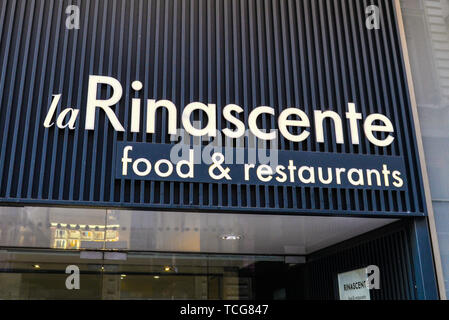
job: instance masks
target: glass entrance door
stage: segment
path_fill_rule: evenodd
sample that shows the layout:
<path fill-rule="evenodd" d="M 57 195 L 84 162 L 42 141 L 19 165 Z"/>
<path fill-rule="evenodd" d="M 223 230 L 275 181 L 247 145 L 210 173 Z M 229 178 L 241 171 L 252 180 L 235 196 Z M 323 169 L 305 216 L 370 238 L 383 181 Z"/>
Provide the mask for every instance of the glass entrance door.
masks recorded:
<path fill-rule="evenodd" d="M 269 278 L 273 278 L 274 273 L 267 277 L 264 273 L 268 264 L 271 268 L 271 272 L 277 269 L 281 275 L 285 268 L 284 257 L 268 256 L 202 255 L 196 254 L 174 254 L 109 251 L 66 251 L 31 249 L 0 249 L 0 299 L 134 299 L 143 300 L 166 299 L 236 299 L 256 299 L 260 290 L 266 291 Z M 70 290 L 65 284 L 71 273 L 65 273 L 68 266 L 74 266 L 80 270 L 80 288 Z"/>
<path fill-rule="evenodd" d="M 103 260 L 85 260 L 80 258 L 80 252 L 47 250 L 34 250 L 10 249 L 4 250 L 0 249 L 0 299 L 102 299 L 102 287 L 103 277 L 101 271 Z M 80 273 L 81 286 L 79 290 L 69 290 L 66 286 L 67 277 L 71 275 L 66 273 L 67 266 L 78 266 Z"/>

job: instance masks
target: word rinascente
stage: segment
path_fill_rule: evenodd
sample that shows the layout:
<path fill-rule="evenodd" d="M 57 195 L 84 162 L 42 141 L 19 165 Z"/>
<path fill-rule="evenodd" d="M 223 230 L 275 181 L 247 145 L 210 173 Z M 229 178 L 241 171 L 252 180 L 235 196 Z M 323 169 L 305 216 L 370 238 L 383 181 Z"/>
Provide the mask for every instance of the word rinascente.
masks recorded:
<path fill-rule="evenodd" d="M 120 102 L 123 94 L 123 88 L 119 81 L 111 77 L 91 75 L 89 78 L 86 111 L 85 130 L 95 130 L 95 124 L 96 108 L 102 109 L 115 130 L 121 132 L 125 130 L 111 107 Z M 216 105 L 193 102 L 184 107 L 181 118 L 184 131 L 193 136 L 204 136 L 215 137 L 217 132 Z M 299 108 L 287 108 L 279 114 L 277 124 L 281 135 L 292 142 L 301 142 L 307 139 L 310 135 L 311 122 L 307 114 Z M 380 147 L 385 147 L 391 144 L 395 139 L 391 134 L 394 130 L 392 123 L 385 115 L 374 113 L 367 116 L 363 122 L 363 131 L 367 139 L 373 144 Z M 155 100 L 149 99 L 147 102 L 146 133 L 155 133 L 156 111 L 160 108 L 165 108 L 168 113 L 168 134 L 176 134 L 178 110 L 174 103 L 168 100 Z M 333 111 L 314 110 L 314 128 L 317 143 L 325 143 L 324 131 L 323 127 L 326 120 L 332 121 L 335 132 L 336 143 L 344 144 L 343 126 L 344 122 L 339 114 Z M 225 128 L 221 131 L 228 137 L 236 139 L 245 135 L 246 126 L 236 115 L 244 112 L 243 108 L 234 104 L 228 104 L 223 108 L 222 113 L 224 119 L 233 125 L 234 129 Z M 250 112 L 247 119 L 249 130 L 258 138 L 264 140 L 272 140 L 277 138 L 277 130 L 266 131 L 258 127 L 257 120 L 261 115 L 275 116 L 275 109 L 267 106 L 260 106 Z M 345 116 L 351 132 L 351 144 L 359 145 L 359 122 L 362 118 L 362 114 L 356 111 L 355 103 L 349 103 Z M 61 129 L 67 128 L 74 129 L 79 115 L 79 109 L 65 108 L 56 118 L 56 126 Z M 130 132 L 137 133 L 141 131 L 140 123 L 142 104 L 141 99 L 133 98 L 131 107 Z M 53 100 L 44 122 L 44 126 L 48 128 L 54 125 L 53 119 L 62 94 L 53 95 Z M 201 128 L 195 128 L 191 120 L 192 113 L 198 110 L 203 111 L 207 116 L 207 125 Z M 100 85 L 108 85 L 113 88 L 111 96 L 105 100 L 98 99 L 97 94 Z M 144 87 L 140 81 L 134 81 L 131 88 L 137 92 Z M 295 135 L 288 129 L 293 127 L 302 128 Z M 377 133 L 385 133 L 381 139 Z"/>

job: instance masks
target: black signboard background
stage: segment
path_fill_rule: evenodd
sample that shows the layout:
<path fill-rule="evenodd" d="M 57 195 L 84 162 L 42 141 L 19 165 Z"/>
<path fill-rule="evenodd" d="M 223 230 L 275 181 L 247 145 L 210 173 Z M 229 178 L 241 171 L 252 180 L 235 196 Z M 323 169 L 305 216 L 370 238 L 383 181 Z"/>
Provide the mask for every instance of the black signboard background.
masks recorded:
<path fill-rule="evenodd" d="M 149 1 L 103 0 L 97 1 L 7 0 L 0 3 L 0 202 L 21 203 L 194 210 L 251 211 L 266 213 L 356 215 L 425 216 L 426 212 L 414 127 L 394 1 L 380 0 L 373 2 L 380 7 L 380 30 L 366 28 L 366 8 L 371 2 L 358 0 L 214 1 L 185 0 Z M 345 145 L 337 145 L 330 121 L 325 129 L 326 143 L 316 143 L 314 137 L 302 143 L 293 143 L 280 137 L 278 143 L 282 150 L 404 157 L 409 191 L 337 189 L 330 188 L 146 181 L 116 179 L 112 163 L 116 143 L 120 141 L 169 143 L 166 125 L 159 125 L 157 134 L 129 133 L 129 119 L 132 97 L 144 99 L 169 99 L 181 110 L 191 101 L 217 104 L 219 129 L 226 127 L 220 111 L 228 103 L 238 104 L 245 109 L 243 120 L 254 107 L 265 105 L 280 111 L 289 107 L 303 108 L 310 116 L 314 110 L 333 110 L 343 116 L 348 102 L 354 102 L 364 117 L 371 113 L 383 113 L 393 121 L 396 141 L 387 148 L 375 147 L 363 137 L 359 146 L 349 144 L 349 129 L 345 127 Z M 103 113 L 97 112 L 95 131 L 84 131 L 86 96 L 89 75 L 111 76 L 119 80 L 124 88 L 124 96 L 114 110 L 127 130 L 124 134 L 115 132 Z M 44 128 L 43 123 L 54 94 L 62 94 L 57 113 L 68 106 L 82 110 L 75 130 Z M 72 3 L 80 6 L 80 29 L 67 29 L 65 8 Z M 261 117 L 260 127 L 274 128 L 277 118 Z M 139 94 L 130 89 L 133 80 L 140 80 L 144 87 Z M 156 124 L 166 124 L 167 113 L 159 112 Z M 105 86 L 99 94 L 105 98 L 111 93 Z M 198 114 L 197 119 L 201 121 L 204 115 Z"/>

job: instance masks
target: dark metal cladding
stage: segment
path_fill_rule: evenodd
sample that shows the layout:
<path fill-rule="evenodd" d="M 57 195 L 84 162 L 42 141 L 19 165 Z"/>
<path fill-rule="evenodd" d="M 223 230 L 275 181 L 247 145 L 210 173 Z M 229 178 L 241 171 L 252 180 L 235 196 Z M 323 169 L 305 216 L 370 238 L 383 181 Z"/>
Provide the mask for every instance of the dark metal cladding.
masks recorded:
<path fill-rule="evenodd" d="M 79 0 L 0 0 L 0 201 L 6 203 L 23 203 L 166 209 L 275 212 L 292 214 L 409 215 L 425 215 L 423 187 L 411 109 L 394 4 L 391 0 L 362 1 L 358 0 L 215 0 Z M 118 180 L 114 178 L 113 159 L 116 141 L 169 143 L 166 126 L 161 125 L 157 134 L 116 133 L 102 112 L 97 113 L 96 131 L 84 131 L 84 124 L 88 78 L 91 74 L 112 76 L 123 84 L 124 96 L 115 110 L 121 122 L 128 128 L 132 99 L 136 93 L 130 90 L 132 81 L 139 79 L 144 85 L 139 98 L 170 99 L 180 108 L 193 101 L 216 103 L 220 119 L 222 107 L 231 102 L 245 108 L 245 120 L 252 108 L 263 105 L 272 106 L 279 112 L 288 107 L 301 107 L 311 116 L 313 108 L 331 109 L 343 116 L 348 102 L 354 102 L 363 116 L 376 112 L 384 114 L 393 121 L 396 140 L 387 148 L 374 147 L 364 136 L 359 145 L 336 145 L 333 128 L 325 127 L 326 143 L 316 143 L 314 137 L 300 144 L 279 138 L 279 147 L 284 150 L 319 151 L 337 153 L 403 156 L 407 169 L 408 191 L 390 191 L 320 188 Z M 63 93 L 58 110 L 66 106 L 82 109 L 76 130 L 45 129 L 43 125 L 53 94 Z M 81 30 L 67 30 L 65 8 L 72 3 L 81 7 Z M 374 3 L 381 8 L 381 30 L 367 30 L 365 8 Z M 267 129 L 274 128 L 276 118 L 262 117 L 262 123 Z M 166 111 L 158 113 L 158 123 L 166 123 Z M 345 141 L 349 141 L 349 129 L 345 127 Z M 218 128 L 224 128 L 226 123 L 219 119 Z M 100 93 L 104 98 L 110 93 L 105 89 Z"/>
<path fill-rule="evenodd" d="M 418 298 L 418 291 L 415 286 L 416 276 L 411 249 L 409 245 L 410 237 L 410 227 L 407 223 L 399 222 L 383 228 L 381 233 L 372 232 L 357 238 L 357 244 L 347 241 L 315 253 L 310 256 L 307 264 L 302 267 L 306 269 L 305 286 L 310 300 L 327 300 L 338 299 L 338 291 L 336 287 L 335 278 L 337 274 L 374 264 L 381 270 L 378 290 L 370 290 L 371 300 L 413 300 Z M 394 259 L 395 263 L 391 263 Z"/>

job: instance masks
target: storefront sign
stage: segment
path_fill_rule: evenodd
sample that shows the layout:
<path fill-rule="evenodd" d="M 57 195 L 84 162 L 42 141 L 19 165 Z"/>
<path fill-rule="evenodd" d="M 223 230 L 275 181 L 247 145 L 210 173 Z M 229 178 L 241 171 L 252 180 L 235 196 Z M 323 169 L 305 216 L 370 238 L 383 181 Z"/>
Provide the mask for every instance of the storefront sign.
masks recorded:
<path fill-rule="evenodd" d="M 173 151 L 178 149 L 176 145 L 162 145 L 142 143 L 119 143 L 116 158 L 116 178 L 121 179 L 202 182 L 206 183 L 227 182 L 238 184 L 251 184 L 359 188 L 376 188 L 398 190 L 405 190 L 404 175 L 405 167 L 400 157 L 330 154 L 315 152 L 296 152 L 273 149 L 268 151 L 276 154 L 275 159 L 263 163 L 256 157 L 251 157 L 251 150 L 226 148 L 236 155 L 230 157 L 221 152 L 214 152 L 205 156 L 210 158 L 205 161 L 202 150 L 186 149 L 176 162 Z M 312 130 L 317 143 L 325 143 L 324 126 L 325 121 L 330 121 L 333 125 L 336 144 L 350 143 L 357 146 L 360 142 L 359 131 L 363 131 L 368 141 L 378 147 L 388 147 L 394 140 L 394 128 L 389 118 L 379 113 L 369 114 L 361 124 L 362 113 L 357 112 L 355 104 L 349 102 L 343 117 L 335 111 L 327 110 L 313 110 L 313 122 L 302 108 L 287 108 L 277 116 L 277 129 L 267 130 L 258 126 L 258 117 L 265 116 L 273 117 L 276 113 L 273 107 L 262 106 L 252 109 L 247 118 L 249 133 L 259 140 L 265 141 L 278 140 L 278 130 L 282 137 L 292 142 L 302 142 L 309 138 Z M 145 133 L 154 135 L 157 126 L 166 125 L 161 123 L 156 124 L 156 113 L 158 109 L 165 109 L 168 115 L 166 124 L 168 134 L 175 135 L 181 129 L 177 128 L 178 114 L 181 114 L 182 129 L 190 136 L 212 138 L 222 134 L 230 139 L 240 139 L 248 132 L 246 124 L 237 117 L 245 110 L 240 106 L 230 103 L 223 108 L 222 115 L 236 129 L 224 128 L 221 132 L 217 130 L 217 108 L 215 104 L 195 102 L 189 104 L 180 112 L 175 104 L 168 100 L 147 100 L 144 105 L 141 98 L 133 98 L 128 131 L 135 133 L 141 133 L 142 109 L 146 106 Z M 119 81 L 111 77 L 91 75 L 89 79 L 87 103 L 85 107 L 85 130 L 95 130 L 97 110 L 102 112 L 116 131 L 121 132 L 127 131 L 120 122 L 113 107 L 122 100 L 123 88 Z M 68 128 L 74 130 L 80 113 L 79 109 L 67 108 L 55 114 L 62 94 L 55 94 L 43 125 L 48 129 L 55 125 L 60 129 Z M 192 123 L 192 113 L 202 111 L 208 120 L 196 125 Z M 100 100 L 97 95 L 102 85 L 109 86 L 111 92 L 109 97 Z M 138 93 L 144 85 L 137 80 L 132 83 L 132 89 Z M 344 125 L 349 127 L 350 137 L 349 141 L 344 141 Z M 297 129 L 294 134 L 291 128 Z"/>
<path fill-rule="evenodd" d="M 30 28 L 26 19 L 19 23 L 9 23 L 11 34 L 17 34 L 0 54 L 0 61 L 8 61 L 0 87 L 1 108 L 0 127 L 0 202 L 23 204 L 118 207 L 123 208 L 255 212 L 322 215 L 423 216 L 427 215 L 413 110 L 406 79 L 396 13 L 391 1 L 380 1 L 387 29 L 366 28 L 364 10 L 357 0 L 347 2 L 283 1 L 260 6 L 248 1 L 213 2 L 205 6 L 178 0 L 139 5 L 139 10 L 130 10 L 128 0 L 117 0 L 99 5 L 89 4 L 81 8 L 87 23 L 65 30 L 65 22 L 41 3 Z M 16 12 L 36 12 L 34 2 L 21 1 Z M 42 37 L 24 36 L 40 25 Z M 317 34 L 323 34 L 329 46 L 323 46 Z M 138 23 L 137 11 L 145 19 Z"/>
<path fill-rule="evenodd" d="M 224 148 L 220 153 L 213 149 L 203 149 L 199 147 L 185 147 L 174 145 L 119 142 L 117 146 L 116 161 L 116 178 L 121 179 L 215 183 L 252 184 L 354 188 L 373 188 L 397 190 L 405 190 L 406 186 L 404 174 L 405 168 L 403 161 L 400 157 L 353 155 L 307 152 L 229 148 Z M 262 154 L 266 156 L 263 164 L 257 156 Z M 272 157 L 266 154 L 273 153 Z"/>
<path fill-rule="evenodd" d="M 314 134 L 317 143 L 325 143 L 324 130 L 325 122 L 330 121 L 335 129 L 335 143 L 344 145 L 344 126 L 349 126 L 351 144 L 356 145 L 360 144 L 359 130 L 363 132 L 370 143 L 378 147 L 386 147 L 392 144 L 395 138 L 392 134 L 394 130 L 391 120 L 383 114 L 377 113 L 368 114 L 361 126 L 362 113 L 358 112 L 354 103 L 348 101 L 344 116 L 332 110 L 313 110 L 313 125 L 309 115 L 299 107 L 287 108 L 280 113 L 277 118 L 278 130 L 259 127 L 258 120 L 261 116 L 272 117 L 276 115 L 275 107 L 262 106 L 256 107 L 249 112 L 247 121 L 250 133 L 261 140 L 268 141 L 277 139 L 279 130 L 282 137 L 293 142 L 303 142 L 311 136 L 311 127 L 314 126 Z M 87 98 L 87 103 L 85 107 L 85 130 L 95 130 L 97 109 L 103 111 L 115 131 L 122 132 L 128 130 L 133 133 L 141 133 L 141 115 L 143 107 L 142 99 L 133 97 L 129 123 L 129 128 L 125 128 L 119 120 L 113 107 L 121 101 L 123 93 L 123 87 L 118 80 L 111 77 L 92 75 L 89 78 Z M 182 109 L 181 120 L 184 130 L 190 135 L 196 137 L 217 137 L 217 104 L 201 102 L 191 102 Z M 152 134 L 156 133 L 156 111 L 161 108 L 167 110 L 168 114 L 167 133 L 173 135 L 177 134 L 177 129 L 178 108 L 172 101 L 148 99 L 146 103 L 146 134 Z M 53 98 L 44 122 L 44 127 L 49 128 L 54 125 L 53 119 L 56 118 L 56 126 L 60 129 L 68 128 L 74 130 L 80 113 L 80 109 L 66 108 L 56 115 L 56 112 L 62 94 L 54 94 Z M 226 137 L 237 139 L 243 137 L 247 126 L 237 116 L 245 112 L 241 106 L 234 104 L 228 104 L 222 110 L 223 118 L 235 127 L 235 131 L 225 127 L 222 132 Z M 193 112 L 202 111 L 206 116 L 207 124 L 201 123 L 201 128 L 194 127 L 191 120 Z M 96 97 L 102 85 L 108 85 L 112 92 L 105 100 Z M 142 82 L 135 80 L 131 88 L 138 93 L 143 87 Z M 292 133 L 290 128 L 297 128 L 301 132 Z M 384 133 L 385 137 L 379 138 L 378 133 Z"/>
<path fill-rule="evenodd" d="M 340 300 L 370 300 L 370 290 L 367 284 L 367 271 L 365 267 L 361 269 L 355 270 L 343 273 L 338 274 L 338 284 L 339 294 Z"/>

